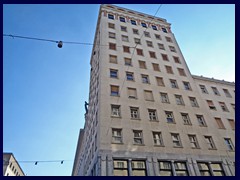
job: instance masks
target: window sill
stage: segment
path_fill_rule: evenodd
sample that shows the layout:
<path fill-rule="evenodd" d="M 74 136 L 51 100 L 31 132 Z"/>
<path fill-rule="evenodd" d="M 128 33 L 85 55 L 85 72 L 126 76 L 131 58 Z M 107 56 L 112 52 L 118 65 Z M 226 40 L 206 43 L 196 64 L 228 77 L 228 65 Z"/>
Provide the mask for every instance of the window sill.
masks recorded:
<path fill-rule="evenodd" d="M 202 149 L 199 147 L 192 147 L 192 149 Z"/>
<path fill-rule="evenodd" d="M 146 145 L 144 144 L 139 144 L 133 143 L 133 145 L 144 146 Z"/>
<path fill-rule="evenodd" d="M 121 142 L 117 143 L 119 142 L 113 142 L 110 144 L 118 144 L 123 145 L 125 143 Z"/>
<path fill-rule="evenodd" d="M 159 122 L 159 120 L 148 120 L 151 122 Z"/>
<path fill-rule="evenodd" d="M 142 120 L 139 118 L 131 118 L 131 120 Z"/>
<path fill-rule="evenodd" d="M 154 147 L 166 147 L 163 145 L 154 145 Z"/>
<path fill-rule="evenodd" d="M 111 116 L 111 118 L 123 118 L 120 116 Z"/>
<path fill-rule="evenodd" d="M 173 146 L 173 148 L 183 148 L 183 146 Z"/>
<path fill-rule="evenodd" d="M 120 95 L 112 95 L 112 94 L 109 96 L 116 97 L 120 97 Z"/>
<path fill-rule="evenodd" d="M 154 100 L 152 100 L 144 99 L 147 101 L 154 102 Z"/>

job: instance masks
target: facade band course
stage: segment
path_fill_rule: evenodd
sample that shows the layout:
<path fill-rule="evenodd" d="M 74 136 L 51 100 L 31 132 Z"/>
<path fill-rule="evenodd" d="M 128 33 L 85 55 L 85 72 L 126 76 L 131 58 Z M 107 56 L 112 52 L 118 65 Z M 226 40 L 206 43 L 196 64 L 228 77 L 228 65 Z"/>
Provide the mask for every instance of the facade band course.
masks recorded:
<path fill-rule="evenodd" d="M 173 33 L 171 31 L 171 25 L 164 19 L 112 5 L 101 5 L 99 13 L 91 59 L 91 70 L 89 92 L 89 100 L 86 107 L 84 128 L 80 130 L 72 174 L 74 176 L 235 176 L 235 83 L 195 75 L 191 74 Z"/>

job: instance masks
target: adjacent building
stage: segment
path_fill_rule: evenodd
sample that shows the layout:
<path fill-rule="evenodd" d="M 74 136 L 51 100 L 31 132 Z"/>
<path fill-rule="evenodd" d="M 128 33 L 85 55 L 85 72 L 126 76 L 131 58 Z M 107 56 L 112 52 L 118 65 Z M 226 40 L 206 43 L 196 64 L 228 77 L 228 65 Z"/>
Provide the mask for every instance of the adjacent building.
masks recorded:
<path fill-rule="evenodd" d="M 13 154 L 14 153 L 3 153 L 3 176 L 25 176 L 24 172 L 23 171 L 15 158 Z"/>
<path fill-rule="evenodd" d="M 171 25 L 164 19 L 127 9 L 111 5 L 101 5 L 99 13 L 91 59 L 91 69 L 88 106 L 86 110 L 84 128 L 80 132 L 72 175 L 77 176 L 176 176 L 235 176 L 235 83 L 193 75 L 190 72 L 176 40 L 171 30 Z"/>

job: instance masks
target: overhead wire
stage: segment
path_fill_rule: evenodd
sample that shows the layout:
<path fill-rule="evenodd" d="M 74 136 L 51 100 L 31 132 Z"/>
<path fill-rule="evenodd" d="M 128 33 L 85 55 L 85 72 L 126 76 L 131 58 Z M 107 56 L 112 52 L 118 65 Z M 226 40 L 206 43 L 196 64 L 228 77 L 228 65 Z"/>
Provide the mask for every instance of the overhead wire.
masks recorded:
<path fill-rule="evenodd" d="M 34 37 L 30 37 L 17 35 L 7 34 L 3 34 L 3 36 L 12 37 L 14 40 L 14 38 L 18 38 L 32 40 L 44 41 L 56 43 L 62 42 L 64 44 L 69 44 L 84 45 L 89 45 L 93 46 L 94 44 L 92 43 L 78 42 L 64 41 L 60 41 L 49 39 L 38 38 Z M 100 46 L 108 46 L 110 45 L 98 44 Z M 118 47 L 123 47 L 121 46 L 115 46 Z M 131 47 L 129 48 L 133 48 L 135 47 Z"/>

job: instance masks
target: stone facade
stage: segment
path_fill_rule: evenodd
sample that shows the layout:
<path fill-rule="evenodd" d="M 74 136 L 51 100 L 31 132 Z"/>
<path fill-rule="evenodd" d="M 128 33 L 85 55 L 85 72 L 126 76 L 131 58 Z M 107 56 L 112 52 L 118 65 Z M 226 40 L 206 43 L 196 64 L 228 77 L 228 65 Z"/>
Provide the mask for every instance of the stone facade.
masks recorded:
<path fill-rule="evenodd" d="M 130 10 L 110 5 L 101 5 L 99 14 L 91 60 L 91 69 L 89 103 L 85 118 L 85 124 L 76 153 L 74 166 L 72 175 L 86 175 L 101 176 L 124 175 L 134 176 L 141 175 L 153 176 L 166 175 L 180 176 L 221 175 L 231 176 L 235 175 L 235 152 L 234 148 L 235 142 L 235 84 L 228 82 L 192 75 L 189 70 L 169 24 L 166 20 Z M 202 93 L 205 86 L 207 93 Z M 216 106 L 214 110 L 212 103 Z"/>
<path fill-rule="evenodd" d="M 25 175 L 23 171 L 18 163 L 12 153 L 3 153 L 3 176 L 25 176 Z"/>

